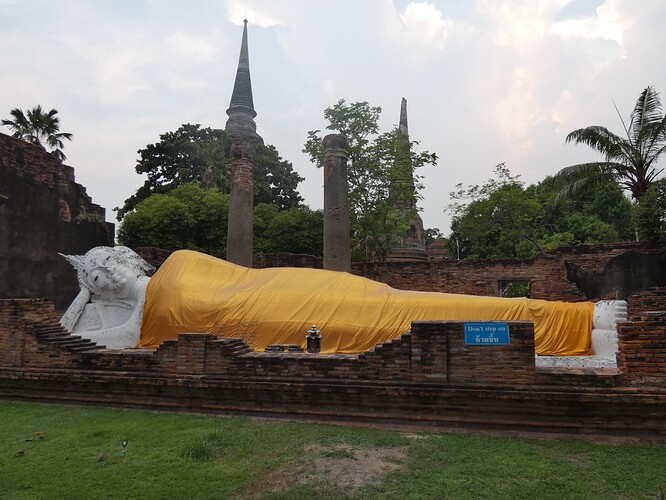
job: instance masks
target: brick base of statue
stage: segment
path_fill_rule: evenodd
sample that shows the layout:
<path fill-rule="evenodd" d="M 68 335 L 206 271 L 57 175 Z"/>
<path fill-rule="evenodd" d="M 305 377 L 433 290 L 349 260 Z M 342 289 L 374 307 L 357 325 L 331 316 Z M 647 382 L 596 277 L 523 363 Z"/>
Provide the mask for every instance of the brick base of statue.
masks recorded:
<path fill-rule="evenodd" d="M 619 327 L 619 369 L 564 369 L 535 367 L 533 326 L 528 322 L 509 322 L 510 341 L 509 345 L 466 345 L 463 322 L 441 321 L 413 323 L 411 332 L 360 355 L 316 354 L 297 352 L 253 352 L 241 339 L 219 338 L 209 334 L 188 334 L 164 343 L 157 349 L 105 349 L 69 334 L 57 324 L 51 303 L 42 299 L 0 299 L 0 397 L 26 400 L 118 405 L 182 411 L 204 411 L 429 428 L 535 432 L 599 438 L 627 437 L 666 444 L 666 312 L 646 312 Z"/>

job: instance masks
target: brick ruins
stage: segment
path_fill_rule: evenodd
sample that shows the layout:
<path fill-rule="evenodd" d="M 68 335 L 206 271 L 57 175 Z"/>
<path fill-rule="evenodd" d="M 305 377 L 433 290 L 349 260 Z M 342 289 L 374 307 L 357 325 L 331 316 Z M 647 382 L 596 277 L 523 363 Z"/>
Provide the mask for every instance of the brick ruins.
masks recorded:
<path fill-rule="evenodd" d="M 65 309 L 78 292 L 78 282 L 68 263 L 57 253 L 80 254 L 97 245 L 114 245 L 114 225 L 105 222 L 105 210 L 92 202 L 84 187 L 74 181 L 74 168 L 62 164 L 42 148 L 0 133 L 0 298 L 19 297 L 48 297 L 54 299 L 57 309 Z"/>
<path fill-rule="evenodd" d="M 217 338 L 208 334 L 181 335 L 178 340 L 167 341 L 155 351 L 139 349 L 107 350 L 68 334 L 57 323 L 50 302 L 40 299 L 0 299 L 0 396 L 41 401 L 69 401 L 177 410 L 297 417 L 305 419 L 410 425 L 422 428 L 463 428 L 560 433 L 589 437 L 630 437 L 652 442 L 666 442 L 666 312 L 645 314 L 621 325 L 619 369 L 575 369 L 535 368 L 533 326 L 528 322 L 510 322 L 511 344 L 504 346 L 465 346 L 462 322 L 414 322 L 411 332 L 360 355 L 322 355 L 302 353 L 257 353 L 239 339 Z"/>

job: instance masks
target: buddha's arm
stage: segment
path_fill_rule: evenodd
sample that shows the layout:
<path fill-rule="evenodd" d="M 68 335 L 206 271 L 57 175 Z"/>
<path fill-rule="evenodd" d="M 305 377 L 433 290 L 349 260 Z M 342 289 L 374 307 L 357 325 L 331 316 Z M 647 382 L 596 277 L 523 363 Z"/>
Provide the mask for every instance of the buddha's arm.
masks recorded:
<path fill-rule="evenodd" d="M 84 310 L 86 304 L 90 301 L 91 295 L 90 291 L 86 288 L 82 287 L 79 293 L 63 315 L 59 323 L 66 329 L 71 332 L 74 328 Z"/>

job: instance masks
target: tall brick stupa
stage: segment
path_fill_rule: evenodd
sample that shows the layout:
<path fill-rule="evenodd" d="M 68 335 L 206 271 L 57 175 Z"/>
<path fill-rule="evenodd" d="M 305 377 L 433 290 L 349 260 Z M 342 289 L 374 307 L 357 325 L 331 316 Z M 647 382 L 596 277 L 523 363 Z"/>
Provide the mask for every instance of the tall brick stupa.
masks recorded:
<path fill-rule="evenodd" d="M 248 20 L 245 18 L 239 60 L 230 105 L 226 112 L 229 117 L 225 126 L 225 130 L 230 136 L 241 137 L 247 139 L 254 143 L 263 144 L 263 140 L 256 132 L 256 124 L 254 120 L 257 114 L 254 108 L 249 63 L 248 43 L 247 28 Z"/>
<path fill-rule="evenodd" d="M 399 235 L 399 241 L 392 250 L 387 259 L 388 261 L 397 262 L 426 261 L 428 257 L 425 245 L 425 238 L 423 222 L 419 214 L 415 211 L 416 207 L 415 196 L 407 204 L 396 202 L 396 209 L 413 211 L 414 213 L 409 222 L 409 227 L 407 233 L 403 235 Z M 405 151 L 409 151 L 410 147 L 407 114 L 407 101 L 402 97 L 399 126 L 399 131 L 401 138 L 404 143 Z M 411 185 L 411 189 L 415 192 L 413 175 L 406 181 Z M 396 158 L 396 161 L 410 161 L 409 158 Z"/>
<path fill-rule="evenodd" d="M 229 117 L 224 130 L 232 139 L 230 151 L 231 161 L 230 198 L 228 220 L 226 259 L 230 262 L 247 267 L 253 267 L 253 213 L 254 155 L 255 145 L 259 144 L 263 145 L 263 140 L 256 132 L 256 124 L 254 120 L 257 114 L 254 108 L 249 66 L 247 22 L 245 18 L 239 61 L 230 106 L 226 112 Z"/>

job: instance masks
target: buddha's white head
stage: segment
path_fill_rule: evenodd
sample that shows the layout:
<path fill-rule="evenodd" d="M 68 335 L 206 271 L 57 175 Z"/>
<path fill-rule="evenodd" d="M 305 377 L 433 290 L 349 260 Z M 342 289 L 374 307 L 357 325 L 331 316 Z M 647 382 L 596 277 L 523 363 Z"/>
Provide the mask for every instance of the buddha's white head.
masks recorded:
<path fill-rule="evenodd" d="M 130 296 L 134 286 L 138 280 L 149 272 L 155 269 L 131 249 L 121 246 L 116 247 L 95 247 L 83 255 L 63 255 L 77 271 L 77 275 L 80 286 L 87 289 L 93 294 L 103 298 L 126 298 Z"/>

